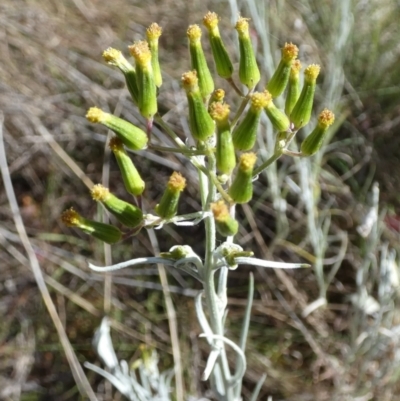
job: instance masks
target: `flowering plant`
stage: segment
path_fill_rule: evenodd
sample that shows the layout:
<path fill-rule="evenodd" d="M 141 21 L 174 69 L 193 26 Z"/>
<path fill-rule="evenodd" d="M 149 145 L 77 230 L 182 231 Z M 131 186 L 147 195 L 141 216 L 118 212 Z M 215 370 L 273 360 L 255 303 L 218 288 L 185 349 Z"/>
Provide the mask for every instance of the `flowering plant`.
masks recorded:
<path fill-rule="evenodd" d="M 128 47 L 135 61 L 135 67 L 116 49 L 108 49 L 103 53 L 104 61 L 123 72 L 133 102 L 147 122 L 146 127 L 142 129 L 125 120 L 94 107 L 87 112 L 87 118 L 90 122 L 103 124 L 116 134 L 109 143 L 118 163 L 126 191 L 134 197 L 132 203 L 120 199 L 99 183 L 91 189 L 93 199 L 101 203 L 116 219 L 123 228 L 86 219 L 71 208 L 63 213 L 62 219 L 67 225 L 76 227 L 105 242 L 113 244 L 136 234 L 143 229 L 162 228 L 165 224 L 187 225 L 205 224 L 205 255 L 199 257 L 189 245 L 177 245 L 158 255 L 134 259 L 110 266 L 100 267 L 90 264 L 92 271 L 106 272 L 142 264 L 162 264 L 184 271 L 199 281 L 203 288 L 195 299 L 195 310 L 205 339 L 211 350 L 201 379 L 210 381 L 212 389 L 218 400 L 241 400 L 241 386 L 246 367 L 245 349 L 254 289 L 253 277 L 250 273 L 248 297 L 239 344 L 225 337 L 224 325 L 227 312 L 227 279 L 229 271 L 243 264 L 271 268 L 297 268 L 309 266 L 305 264 L 267 261 L 253 257 L 253 252 L 245 250 L 233 241 L 240 225 L 235 217 L 235 206 L 248 203 L 253 198 L 253 183 L 263 171 L 283 155 L 294 157 L 308 157 L 316 153 L 322 145 L 327 130 L 334 120 L 334 114 L 326 109 L 320 113 L 316 128 L 302 141 L 299 152 L 292 147 L 296 132 L 310 122 L 316 82 L 321 67 L 312 63 L 304 71 L 304 82 L 301 89 L 300 75 L 301 65 L 296 44 L 288 43 L 284 45 L 280 62 L 264 89 L 256 92 L 261 76 L 249 33 L 249 20 L 240 16 L 235 27 L 238 33 L 239 55 L 238 84 L 234 77 L 234 66 L 218 29 L 218 16 L 211 11 L 204 16 L 203 23 L 207 31 L 216 71 L 220 79 L 226 80 L 240 101 L 233 118 L 230 118 L 231 107 L 225 100 L 225 91 L 215 86 L 201 43 L 202 31 L 199 25 L 190 25 L 187 31 L 192 71 L 183 73 L 181 82 L 187 98 L 189 126 L 192 138 L 182 139 L 167 123 L 158 111 L 157 94 L 162 84 L 162 77 L 158 55 L 158 41 L 163 31 L 155 22 L 146 31 L 147 38 Z M 186 215 L 179 215 L 179 200 L 186 186 L 186 180 L 179 172 L 173 172 L 153 213 L 143 210 L 143 199 L 146 185 L 126 149 L 134 152 L 147 147 L 167 152 L 178 152 L 186 156 L 197 175 L 202 209 Z M 86 365 L 106 377 L 131 400 L 170 399 L 167 388 L 171 378 L 169 374 L 159 375 L 153 354 L 147 358 L 152 368 L 141 370 L 141 384 L 129 370 L 126 362 L 118 362 L 111 342 L 107 320 L 103 321 L 96 338 L 96 348 L 100 357 L 111 372 L 104 371 L 90 364 Z M 265 160 L 260 160 L 254 151 L 263 111 L 277 133 L 273 153 Z M 152 129 L 155 123 L 176 143 L 174 147 L 157 147 L 152 140 Z M 237 355 L 234 368 L 228 362 L 226 347 L 230 347 Z M 286 90 L 286 97 L 283 111 L 274 103 Z M 263 376 L 254 390 L 251 400 L 256 400 L 264 378 Z M 217 247 L 217 234 L 222 239 Z"/>

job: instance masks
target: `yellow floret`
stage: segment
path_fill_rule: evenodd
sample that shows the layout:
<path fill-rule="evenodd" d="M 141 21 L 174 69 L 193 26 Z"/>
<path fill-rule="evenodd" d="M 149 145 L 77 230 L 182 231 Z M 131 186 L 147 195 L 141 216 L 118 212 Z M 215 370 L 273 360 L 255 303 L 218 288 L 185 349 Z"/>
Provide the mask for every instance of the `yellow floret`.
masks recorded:
<path fill-rule="evenodd" d="M 114 63 L 119 59 L 120 59 L 122 55 L 121 51 L 118 50 L 110 47 L 104 51 L 102 55 L 104 59 L 107 63 Z"/>
<path fill-rule="evenodd" d="M 230 111 L 230 107 L 228 104 L 224 104 L 217 102 L 215 102 L 210 105 L 210 109 L 209 111 L 212 118 L 216 121 L 223 121 L 227 119 L 229 115 Z"/>
<path fill-rule="evenodd" d="M 198 82 L 197 71 L 195 70 L 187 72 L 183 74 L 182 75 L 181 80 L 183 87 L 187 90 L 193 90 L 196 86 L 197 88 Z"/>
<path fill-rule="evenodd" d="M 217 14 L 215 12 L 211 12 L 209 11 L 203 18 L 203 23 L 209 30 L 213 30 L 214 28 L 218 26 L 219 19 Z"/>
<path fill-rule="evenodd" d="M 265 97 L 264 99 L 265 103 L 265 107 L 269 107 L 267 106 L 271 105 L 272 101 L 272 97 L 271 93 L 267 90 L 263 90 L 265 91 L 263 93 Z"/>
<path fill-rule="evenodd" d="M 179 192 L 183 191 L 186 186 L 186 179 L 178 172 L 173 172 L 173 173 L 170 178 L 167 185 L 170 190 L 175 192 Z"/>
<path fill-rule="evenodd" d="M 162 29 L 157 23 L 153 23 L 147 28 L 146 33 L 147 39 L 152 40 L 158 39 L 162 34 Z"/>
<path fill-rule="evenodd" d="M 239 165 L 240 170 L 245 171 L 251 171 L 253 168 L 256 162 L 257 158 L 256 154 L 252 152 L 248 152 L 250 153 L 245 153 L 240 156 Z"/>
<path fill-rule="evenodd" d="M 71 207 L 70 209 L 64 211 L 61 216 L 61 219 L 64 224 L 68 226 L 77 226 L 79 225 L 81 220 L 81 216 Z"/>
<path fill-rule="evenodd" d="M 282 49 L 282 57 L 285 61 L 289 61 L 294 59 L 297 57 L 299 50 L 297 46 L 291 43 L 285 43 L 284 47 Z"/>
<path fill-rule="evenodd" d="M 104 121 L 107 117 L 107 113 L 103 112 L 100 108 L 94 107 L 93 107 L 89 109 L 86 115 L 87 120 L 93 123 L 100 123 Z"/>
<path fill-rule="evenodd" d="M 110 193 L 108 188 L 107 188 L 100 184 L 95 184 L 97 185 L 94 185 L 91 191 L 91 195 L 94 200 L 97 201 L 105 201 L 108 197 Z"/>
<path fill-rule="evenodd" d="M 235 26 L 236 31 L 237 30 L 239 34 L 248 34 L 249 28 L 249 23 L 250 19 L 239 16 L 239 18 Z"/>
<path fill-rule="evenodd" d="M 221 222 L 223 222 L 230 218 L 229 210 L 227 206 L 223 200 L 219 201 L 211 204 L 211 210 L 213 213 L 216 221 Z"/>
<path fill-rule="evenodd" d="M 217 89 L 213 92 L 212 96 L 215 102 L 216 101 L 221 101 L 225 96 L 225 91 L 222 89 Z"/>
<path fill-rule="evenodd" d="M 335 117 L 333 112 L 327 109 L 325 109 L 319 114 L 318 118 L 318 122 L 321 126 L 326 127 L 328 127 L 332 125 L 334 121 Z"/>
<path fill-rule="evenodd" d="M 129 50 L 132 56 L 135 58 L 136 62 L 143 66 L 147 65 L 151 60 L 151 52 L 148 45 L 147 41 L 140 41 L 136 42 L 132 45 L 128 47 Z"/>
<path fill-rule="evenodd" d="M 302 67 L 300 60 L 297 59 L 293 61 L 291 68 L 291 75 L 294 76 L 298 75 Z"/>
<path fill-rule="evenodd" d="M 272 99 L 272 98 L 271 94 L 267 91 L 261 92 L 263 93 L 257 92 L 253 93 L 250 97 L 251 101 L 251 107 L 254 109 L 261 109 L 267 107 L 270 103 Z"/>
<path fill-rule="evenodd" d="M 199 41 L 201 37 L 202 33 L 201 28 L 196 24 L 192 25 L 190 25 L 187 31 L 187 35 L 190 41 L 193 42 Z"/>
<path fill-rule="evenodd" d="M 311 64 L 304 70 L 304 74 L 305 78 L 308 82 L 315 82 L 315 81 L 319 74 L 320 70 L 320 65 L 316 64 Z"/>
<path fill-rule="evenodd" d="M 124 149 L 122 140 L 116 136 L 115 136 L 111 138 L 109 142 L 109 147 L 113 152 L 117 152 L 122 150 Z"/>

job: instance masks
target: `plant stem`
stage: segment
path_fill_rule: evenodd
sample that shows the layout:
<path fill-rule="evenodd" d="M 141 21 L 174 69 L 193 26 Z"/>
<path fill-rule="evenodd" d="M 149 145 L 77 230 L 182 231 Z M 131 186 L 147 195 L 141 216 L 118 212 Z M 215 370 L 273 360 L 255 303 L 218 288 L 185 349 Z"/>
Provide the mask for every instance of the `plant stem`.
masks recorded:
<path fill-rule="evenodd" d="M 186 151 L 190 150 L 185 144 L 172 129 L 162 118 L 159 114 L 154 115 L 154 119 L 165 131 L 174 141 L 178 146 L 180 148 Z"/>
<path fill-rule="evenodd" d="M 215 221 L 213 216 L 205 218 L 205 233 L 206 239 L 205 246 L 206 244 L 205 255 L 205 266 L 204 277 L 207 306 L 209 310 L 212 330 L 216 334 L 221 334 L 221 329 L 220 324 L 219 313 L 216 302 L 215 285 L 214 281 L 213 262 L 213 255 L 215 250 L 216 238 L 216 234 Z M 207 197 L 206 202 L 203 206 L 203 210 L 206 211 L 210 210 L 210 204 L 214 201 L 216 193 L 216 189 L 212 181 L 208 179 Z M 209 171 L 214 172 L 216 163 L 214 157 L 210 156 L 208 166 Z"/>
<path fill-rule="evenodd" d="M 213 258 L 216 246 L 216 230 L 214 217 L 210 216 L 205 219 L 205 224 L 206 244 L 205 255 L 204 274 L 203 278 L 206 303 L 209 316 L 211 329 L 214 334 L 223 336 L 223 313 L 225 308 L 220 307 L 219 299 L 216 292 L 215 283 L 215 279 L 214 262 Z M 231 376 L 223 342 L 215 340 L 216 345 L 221 351 L 216 364 L 220 366 L 223 380 L 223 385 L 225 392 L 224 396 L 226 400 L 233 400 L 234 395 L 232 386 L 229 382 Z M 203 206 L 204 211 L 210 210 L 210 204 L 216 200 L 216 187 L 213 180 L 208 180 L 208 191 L 206 202 Z M 213 154 L 208 156 L 208 164 L 207 169 L 211 176 L 215 175 L 216 165 L 216 161 Z M 219 380 L 215 376 L 214 380 Z M 202 199 L 206 198 L 202 195 Z M 226 285 L 225 292 L 226 294 Z"/>
<path fill-rule="evenodd" d="M 195 151 L 193 151 L 187 147 L 184 143 L 169 126 L 170 125 L 166 124 L 160 115 L 156 115 L 155 120 L 175 142 L 179 147 L 179 149 L 169 148 L 164 149 L 158 148 L 161 150 L 165 150 L 178 152 L 181 148 L 181 153 L 190 155 L 191 154 L 193 155 L 189 158 L 193 165 L 207 176 L 209 180 L 211 180 L 214 186 L 217 188 L 223 199 L 229 203 L 232 203 L 232 200 L 223 188 L 216 176 L 215 171 L 209 170 L 205 168 L 204 164 L 200 163 L 198 157 L 194 156 L 193 153 L 198 153 Z M 154 149 L 157 147 L 153 146 L 151 147 Z M 211 154 L 208 155 L 211 157 Z"/>
<path fill-rule="evenodd" d="M 284 151 L 281 150 L 277 151 L 268 159 L 260 166 L 253 171 L 253 177 L 257 176 L 258 175 L 270 165 L 282 156 L 283 152 Z"/>
<path fill-rule="evenodd" d="M 243 97 L 244 95 L 240 89 L 238 87 L 231 77 L 226 79 L 227 81 L 239 96 Z"/>
<path fill-rule="evenodd" d="M 240 105 L 232 121 L 231 125 L 232 129 L 236 124 L 243 112 L 250 99 L 249 95 L 251 94 L 252 90 L 249 90 L 249 91 L 245 97 L 244 96 L 242 102 Z"/>
<path fill-rule="evenodd" d="M 204 155 L 204 152 L 200 150 L 195 150 L 179 148 L 171 147 L 158 146 L 158 145 L 149 144 L 149 148 L 153 150 L 165 152 L 182 153 L 180 154 L 191 155 Z"/>

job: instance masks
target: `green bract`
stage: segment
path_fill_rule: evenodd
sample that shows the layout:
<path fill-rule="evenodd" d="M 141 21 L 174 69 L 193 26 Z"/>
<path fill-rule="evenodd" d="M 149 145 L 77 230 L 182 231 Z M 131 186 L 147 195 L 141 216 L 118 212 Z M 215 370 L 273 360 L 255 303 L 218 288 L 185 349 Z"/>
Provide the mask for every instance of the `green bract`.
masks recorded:
<path fill-rule="evenodd" d="M 271 94 L 273 98 L 279 96 L 285 89 L 288 82 L 293 61 L 297 57 L 298 51 L 298 47 L 290 43 L 286 43 L 282 51 L 282 57 L 278 66 L 275 72 L 272 77 L 268 83 L 266 88 Z"/>
<path fill-rule="evenodd" d="M 210 106 L 210 114 L 216 123 L 217 129 L 216 160 L 217 164 L 217 168 L 221 173 L 229 175 L 236 165 L 236 158 L 228 118 L 230 110 L 228 105 L 216 102 Z"/>
<path fill-rule="evenodd" d="M 204 141 L 214 134 L 215 125 L 206 108 L 198 85 L 198 80 L 196 71 L 190 71 L 182 75 L 182 84 L 186 92 L 188 102 L 189 114 L 189 124 L 192 135 L 197 140 Z"/>
<path fill-rule="evenodd" d="M 122 234 L 120 230 L 112 225 L 98 222 L 87 219 L 81 216 L 72 208 L 71 208 L 63 212 L 61 216 L 62 222 L 68 226 L 76 227 L 88 234 L 107 243 L 111 244 L 121 240 Z"/>
<path fill-rule="evenodd" d="M 156 84 L 152 64 L 152 54 L 149 45 L 146 41 L 135 42 L 132 46 L 128 46 L 131 54 L 135 59 L 136 63 L 136 74 L 138 90 L 138 104 L 140 113 L 147 119 L 151 119 L 157 111 L 157 95 Z"/>
<path fill-rule="evenodd" d="M 207 28 L 209 32 L 209 39 L 213 56 L 217 71 L 218 75 L 226 79 L 231 77 L 233 72 L 233 66 L 228 53 L 222 40 L 218 27 L 218 18 L 217 14 L 212 12 L 208 12 L 203 19 L 203 23 Z"/>
<path fill-rule="evenodd" d="M 92 106 L 87 112 L 86 117 L 90 122 L 104 125 L 113 131 L 127 147 L 133 150 L 138 150 L 143 149 L 147 146 L 148 138 L 145 132 L 129 122 L 125 120 L 108 113 L 104 112 L 100 109 Z"/>
<path fill-rule="evenodd" d="M 250 89 L 255 87 L 260 80 L 260 73 L 257 64 L 253 48 L 249 34 L 249 28 L 248 19 L 240 17 L 235 26 L 239 36 L 239 51 L 240 55 L 239 68 L 239 76 L 241 83 L 248 87 Z"/>
<path fill-rule="evenodd" d="M 320 71 L 320 65 L 312 64 L 306 68 L 304 72 L 305 76 L 305 81 L 299 98 L 290 115 L 290 119 L 294 125 L 297 130 L 304 126 L 309 122 L 311 115 L 313 103 L 317 77 Z"/>
<path fill-rule="evenodd" d="M 286 115 L 290 115 L 294 107 L 297 102 L 300 95 L 300 85 L 299 74 L 301 67 L 301 62 L 298 60 L 294 60 L 292 64 L 288 83 L 286 99 L 285 104 L 285 111 Z"/>
<path fill-rule="evenodd" d="M 315 154 L 321 147 L 327 131 L 329 127 L 333 124 L 334 120 L 334 114 L 330 110 L 324 109 L 320 114 L 318 118 L 318 122 L 315 128 L 304 140 L 301 145 L 301 153 L 305 156 L 310 156 Z"/>
<path fill-rule="evenodd" d="M 197 25 L 190 25 L 187 31 L 187 35 L 189 39 L 189 48 L 190 52 L 191 64 L 192 69 L 197 72 L 198 79 L 198 83 L 202 97 L 206 98 L 213 92 L 214 88 L 214 84 L 212 76 L 208 67 L 201 43 L 201 35 L 202 33 L 200 27 Z"/>
<path fill-rule="evenodd" d="M 155 209 L 156 213 L 161 217 L 167 219 L 174 217 L 177 213 L 178 204 L 181 192 L 183 191 L 186 185 L 186 181 L 179 172 L 174 172 L 171 176 L 167 185 L 167 187 L 159 203 Z"/>
<path fill-rule="evenodd" d="M 136 168 L 131 159 L 123 147 L 123 142 L 117 137 L 115 137 L 110 140 L 109 147 L 113 152 L 116 158 L 118 164 L 120 168 L 121 173 L 125 186 L 126 190 L 133 195 L 137 196 L 142 194 L 145 188 L 145 184 Z"/>
<path fill-rule="evenodd" d="M 109 48 L 103 52 L 103 57 L 106 62 L 111 65 L 118 67 L 124 75 L 127 87 L 135 104 L 139 103 L 138 102 L 138 98 L 139 94 L 138 90 L 136 73 L 135 69 L 125 58 L 120 51 L 112 48 Z"/>
<path fill-rule="evenodd" d="M 273 103 L 271 93 L 270 95 L 268 91 L 265 91 L 267 96 L 269 97 L 269 99 L 264 109 L 266 113 L 274 128 L 275 129 L 280 132 L 288 130 L 290 126 L 290 122 L 289 119 L 284 112 L 277 108 Z"/>
<path fill-rule="evenodd" d="M 229 190 L 229 194 L 234 202 L 239 204 L 246 203 L 250 201 L 253 195 L 253 186 L 252 182 L 253 170 L 257 157 L 255 153 L 248 153 L 242 154 L 240 158 L 237 172 L 233 182 Z"/>
<path fill-rule="evenodd" d="M 236 149 L 244 151 L 251 150 L 255 144 L 262 110 L 268 105 L 270 98 L 266 91 L 262 93 L 255 92 L 250 96 L 251 104 L 249 109 L 246 115 L 243 120 L 239 123 L 232 134 L 233 138 L 233 143 Z"/>
<path fill-rule="evenodd" d="M 116 197 L 116 196 L 110 193 L 109 190 L 100 184 L 98 184 L 93 187 L 91 191 L 92 197 L 95 201 L 99 201 L 105 206 L 107 210 L 115 216 L 119 222 L 128 227 L 136 227 L 142 222 L 143 218 L 143 214 L 141 210 L 137 207 Z"/>
<path fill-rule="evenodd" d="M 148 27 L 146 31 L 146 35 L 151 53 L 151 62 L 153 73 L 154 81 L 157 87 L 160 87 L 162 83 L 162 78 L 158 55 L 158 44 L 159 38 L 162 33 L 162 29 L 157 23 L 153 23 Z"/>
<path fill-rule="evenodd" d="M 233 236 L 237 233 L 239 226 L 238 222 L 229 214 L 229 210 L 225 203 L 222 200 L 215 203 L 211 204 L 211 209 L 213 213 L 215 219 L 217 231 L 223 236 Z"/>

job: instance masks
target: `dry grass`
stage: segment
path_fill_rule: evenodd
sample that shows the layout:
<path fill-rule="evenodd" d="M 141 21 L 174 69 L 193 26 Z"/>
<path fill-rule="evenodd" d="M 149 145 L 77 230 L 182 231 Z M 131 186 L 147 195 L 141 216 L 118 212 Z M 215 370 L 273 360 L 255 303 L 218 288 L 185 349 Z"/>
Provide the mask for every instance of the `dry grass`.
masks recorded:
<path fill-rule="evenodd" d="M 73 359 L 97 361 L 89 342 L 104 312 L 111 315 L 118 355 L 129 360 L 136 358 L 139 343 L 152 344 L 160 353 L 162 367 L 173 366 L 170 329 L 172 309 L 167 310 L 157 270 L 135 269 L 105 278 L 87 271 L 87 258 L 103 263 L 152 254 L 155 243 L 143 234 L 111 250 L 62 226 L 57 217 L 70 204 L 89 217 L 101 215 L 87 195 L 91 182 L 110 182 L 113 190 L 124 196 L 116 166 L 104 150 L 107 132 L 89 124 L 83 116 L 88 107 L 97 105 L 142 124 L 142 120 L 131 104 L 120 75 L 102 63 L 100 53 L 109 46 L 123 49 L 133 40 L 141 38 L 147 25 L 156 20 L 164 29 L 161 46 L 165 77 L 170 77 L 160 94 L 160 104 L 179 133 L 188 131 L 182 116 L 185 104 L 176 79 L 188 68 L 185 31 L 188 24 L 198 22 L 209 7 L 221 15 L 227 27 L 236 7 L 254 20 L 260 64 L 268 77 L 274 67 L 281 44 L 288 39 L 302 44 L 302 58 L 320 61 L 325 72 L 317 95 L 318 105 L 325 100 L 342 112 L 344 122 L 335 142 L 329 145 L 316 164 L 312 197 L 303 197 L 307 183 L 301 183 L 301 166 L 286 158 L 255 188 L 259 201 L 239 212 L 243 220 L 239 242 L 247 248 L 254 248 L 259 256 L 289 261 L 306 260 L 316 265 L 319 249 L 310 238 L 313 220 L 319 230 L 327 227 L 324 239 L 330 247 L 320 256 L 320 271 L 284 272 L 259 271 L 248 352 L 249 368 L 246 378 L 245 396 L 264 371 L 269 375 L 260 400 L 272 394 L 275 400 L 397 400 L 400 393 L 396 380 L 399 373 L 397 291 L 391 284 L 391 250 L 398 248 L 399 234 L 380 223 L 367 240 L 360 237 L 356 230 L 367 209 L 372 181 L 378 177 L 383 187 L 381 198 L 398 208 L 397 182 L 396 172 L 398 167 L 396 130 L 400 96 L 398 59 L 399 53 L 398 8 L 394 1 L 348 2 L 354 21 L 344 19 L 330 1 L 270 1 L 267 15 L 263 15 L 262 2 L 226 2 L 146 1 L 41 1 L 3 0 L 0 5 L 0 108 L 4 115 L 3 134 L 11 178 L 29 240 L 40 267 L 60 324 L 57 333 L 44 304 L 11 213 L 6 192 L 0 189 L 0 311 L 4 317 L 0 323 L 0 398 L 7 400 L 79 400 L 78 391 L 64 352 L 72 343 Z M 206 387 L 198 381 L 205 355 L 191 301 L 196 284 L 186 277 L 170 271 L 171 298 L 177 310 L 180 345 L 186 390 L 192 394 L 204 392 Z M 180 156 L 163 157 L 145 151 L 139 156 L 143 174 L 150 183 L 147 194 L 148 207 L 153 207 L 172 168 L 189 173 Z M 230 335 L 238 335 L 244 303 L 247 271 L 235 271 L 231 279 Z M 201 228 L 167 229 L 158 238 L 163 250 L 189 239 L 195 251 L 202 252 Z M 104 382 L 88 373 L 88 380 L 99 400 L 119 399 Z M 303 317 L 304 309 L 321 295 L 321 284 L 331 279 L 326 289 L 327 305 Z M 373 315 L 355 306 L 365 293 L 378 300 L 380 307 Z M 192 210 L 199 207 L 194 187 L 189 188 L 182 208 Z M 340 253 L 343 234 L 347 239 L 347 249 L 336 275 L 328 277 Z M 344 20 L 354 25 L 342 48 L 337 43 L 346 28 Z M 224 29 L 226 41 L 235 48 L 235 33 Z M 396 213 L 387 220 L 393 227 L 398 220 Z M 319 212 L 310 220 L 310 211 L 318 206 Z M 161 142 L 166 141 L 161 131 L 154 132 Z M 60 334 L 64 329 L 66 335 L 61 346 Z M 287 210 L 280 209 L 283 199 Z"/>

